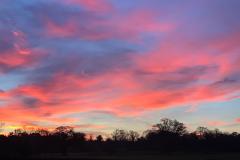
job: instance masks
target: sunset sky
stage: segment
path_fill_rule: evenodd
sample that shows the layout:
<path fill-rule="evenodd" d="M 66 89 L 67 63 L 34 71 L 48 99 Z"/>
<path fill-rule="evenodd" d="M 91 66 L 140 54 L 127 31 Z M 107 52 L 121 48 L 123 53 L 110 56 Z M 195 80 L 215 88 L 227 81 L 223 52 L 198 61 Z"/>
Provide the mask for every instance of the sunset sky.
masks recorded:
<path fill-rule="evenodd" d="M 240 0 L 235 0 L 0 0 L 0 122 L 5 123 L 5 132 L 21 127 L 29 128 L 33 127 L 47 128 L 51 129 L 61 125 L 67 125 L 74 126 L 76 130 L 92 133 L 108 134 L 117 128 L 140 131 L 147 129 L 164 117 L 175 119 L 185 123 L 190 130 L 194 130 L 198 126 L 206 126 L 210 128 L 218 128 L 225 131 L 240 131 Z"/>

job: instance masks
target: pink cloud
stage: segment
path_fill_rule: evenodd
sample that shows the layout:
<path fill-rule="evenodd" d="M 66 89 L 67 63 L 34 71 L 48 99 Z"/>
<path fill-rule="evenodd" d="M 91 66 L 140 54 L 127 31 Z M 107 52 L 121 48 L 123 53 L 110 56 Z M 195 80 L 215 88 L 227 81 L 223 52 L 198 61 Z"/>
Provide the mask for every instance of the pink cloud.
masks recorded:
<path fill-rule="evenodd" d="M 115 20 L 112 25 L 116 24 L 117 25 L 113 27 L 119 28 L 117 29 L 122 32 L 119 33 L 123 33 L 130 34 L 130 35 L 135 32 L 136 33 L 142 33 L 146 32 L 159 33 L 171 31 L 176 27 L 174 23 L 166 22 L 160 22 L 158 19 L 158 15 L 148 10 L 135 10 L 137 11 L 132 11 L 130 14 L 118 17 L 116 22 Z"/>
<path fill-rule="evenodd" d="M 92 76 L 60 72 L 53 75 L 51 80 L 37 84 L 33 84 L 23 85 L 9 91 L 0 93 L 0 97 L 5 98 L 8 102 L 12 102 L 7 105 L 8 110 L 1 109 L 0 118 L 6 121 L 10 121 L 29 120 L 33 119 L 37 120 L 42 118 L 43 114 L 50 118 L 45 121 L 55 121 L 50 117 L 61 115 L 98 110 L 108 111 L 114 113 L 119 116 L 127 116 L 136 115 L 148 110 L 171 107 L 180 105 L 205 101 L 219 101 L 226 100 L 228 96 L 239 91 L 240 87 L 239 83 L 233 79 L 224 78 L 236 72 L 239 67 L 227 54 L 220 55 L 209 54 L 205 48 L 199 50 L 191 54 L 192 48 L 181 48 L 177 49 L 169 48 L 170 44 L 166 43 L 161 47 L 157 47 L 150 52 L 139 55 L 129 56 L 128 59 L 133 65 L 127 69 L 122 67 L 116 71 L 105 72 L 100 75 Z M 20 95 L 34 98 L 40 101 L 39 106 L 32 110 L 27 108 L 21 102 L 21 98 L 18 102 L 15 98 Z M 14 110 L 13 115 L 17 115 L 15 119 L 10 119 L 9 110 Z M 11 58 L 15 58 L 29 56 L 20 54 Z M 210 125 L 219 125 L 222 123 L 216 122 L 211 122 Z M 107 84 L 106 79 L 112 79 Z M 29 115 L 27 119 L 23 115 Z M 192 66 L 201 66 L 196 68 Z"/>
<path fill-rule="evenodd" d="M 97 0 L 63 0 L 64 3 L 71 5 L 81 5 L 79 6 L 83 7 L 88 10 L 98 12 L 108 12 L 113 10 L 113 8 L 112 4 L 107 1 L 108 0 L 99 0 L 101 1 Z"/>
<path fill-rule="evenodd" d="M 206 123 L 208 124 L 207 125 L 211 126 L 212 127 L 219 127 L 229 125 L 229 123 L 224 121 L 210 121 Z"/>
<path fill-rule="evenodd" d="M 240 118 L 236 119 L 236 122 L 239 123 L 240 123 Z"/>
<path fill-rule="evenodd" d="M 28 39 L 26 37 L 25 33 L 24 33 L 20 31 L 14 31 L 13 30 L 12 35 L 9 35 L 10 37 L 12 36 L 12 39 L 13 47 L 1 52 L 1 55 L 0 64 L 6 67 L 0 67 L 0 73 L 2 72 L 6 72 L 15 68 L 25 68 L 32 67 L 38 63 L 41 58 L 45 55 L 45 53 L 42 49 L 34 48 L 30 47 L 28 43 Z"/>
<path fill-rule="evenodd" d="M 158 44 L 150 51 L 145 53 L 132 55 L 126 58 L 132 65 L 126 68 L 121 67 L 116 70 L 108 70 L 100 74 L 90 75 L 85 75 L 78 73 L 72 73 L 58 72 L 52 75 L 50 80 L 34 84 L 26 84 L 5 92 L 0 92 L 0 97 L 5 98 L 7 102 L 5 106 L 0 108 L 0 119 L 4 121 L 14 122 L 35 120 L 40 121 L 56 123 L 65 121 L 74 122 L 74 119 L 61 119 L 55 117 L 69 114 L 99 110 L 111 112 L 118 116 L 131 116 L 140 114 L 145 111 L 156 109 L 172 107 L 185 104 L 209 101 L 220 101 L 225 100 L 230 95 L 240 91 L 240 86 L 239 82 L 230 76 L 239 70 L 239 55 L 235 53 L 236 44 L 234 35 L 229 35 L 228 39 L 214 41 L 211 39 L 206 47 L 201 46 L 189 45 L 189 40 L 182 38 L 177 44 L 170 41 Z M 125 24 L 115 23 L 112 21 L 99 24 L 105 26 L 116 27 L 117 31 L 108 35 L 99 36 L 98 38 L 105 38 L 109 36 L 136 36 L 142 32 L 157 32 L 168 31 L 168 27 L 161 29 L 160 24 L 156 23 L 151 14 L 144 12 L 138 12 L 129 16 Z M 64 26 L 58 26 L 50 20 L 47 24 L 48 31 L 50 36 L 63 37 L 73 36 L 78 32 L 77 23 L 70 20 Z M 28 65 L 32 62 L 33 54 L 21 54 L 14 52 L 15 53 L 2 54 L 3 58 L 0 62 L 11 66 Z M 30 108 L 22 102 L 21 96 L 30 97 L 39 101 L 36 107 Z M 224 125 L 224 122 L 218 121 L 208 122 L 213 126 Z M 221 51 L 222 54 L 212 54 L 210 50 L 214 49 Z M 14 33 L 15 36 L 21 36 L 21 33 Z M 229 52 L 225 54 L 226 48 Z M 88 36 L 92 38 L 91 35 L 85 34 Z"/>
<path fill-rule="evenodd" d="M 141 35 L 147 33 L 152 33 L 156 34 L 168 32 L 172 31 L 176 28 L 176 24 L 171 22 L 159 21 L 157 17 L 158 15 L 150 11 L 140 10 L 135 10 L 137 11 L 132 11 L 128 14 L 124 15 L 120 15 L 117 13 L 112 13 L 111 18 L 101 18 L 101 19 L 94 17 L 89 17 L 89 20 L 85 23 L 81 23 L 81 19 L 77 19 L 79 18 L 74 16 L 67 20 L 63 24 L 59 24 L 48 18 L 45 19 L 46 36 L 53 37 L 58 37 L 62 38 L 66 37 L 79 38 L 90 40 L 102 40 L 115 38 L 132 41 L 136 42 L 141 40 Z"/>
<path fill-rule="evenodd" d="M 68 20 L 65 24 L 61 25 L 57 24 L 50 20 L 48 20 L 44 23 L 46 23 L 46 36 L 53 37 L 65 38 L 70 37 L 80 38 L 90 40 L 97 40 L 106 39 L 110 37 L 109 33 L 99 32 L 93 31 L 99 26 L 88 26 L 88 29 L 84 29 L 84 26 L 79 25 L 76 21 L 76 20 L 72 19 L 74 20 Z"/>

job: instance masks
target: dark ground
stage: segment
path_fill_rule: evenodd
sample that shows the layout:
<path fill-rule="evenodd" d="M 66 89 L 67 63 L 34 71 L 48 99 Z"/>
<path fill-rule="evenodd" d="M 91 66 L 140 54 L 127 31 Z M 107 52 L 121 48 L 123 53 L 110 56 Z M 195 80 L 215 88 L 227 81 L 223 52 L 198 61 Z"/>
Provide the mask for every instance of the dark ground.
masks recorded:
<path fill-rule="evenodd" d="M 61 159 L 78 160 L 240 160 L 240 153 L 222 153 L 218 154 L 214 153 L 194 153 L 188 154 L 182 153 L 178 153 L 158 154 L 151 153 L 145 154 L 141 153 L 132 155 L 119 155 L 117 154 L 109 156 L 110 155 L 100 155 L 92 153 L 90 154 L 69 154 L 65 156 L 64 156 L 60 154 L 40 155 L 29 158 L 23 158 L 26 159 L 37 159 L 42 160 L 40 159 L 53 160 Z"/>

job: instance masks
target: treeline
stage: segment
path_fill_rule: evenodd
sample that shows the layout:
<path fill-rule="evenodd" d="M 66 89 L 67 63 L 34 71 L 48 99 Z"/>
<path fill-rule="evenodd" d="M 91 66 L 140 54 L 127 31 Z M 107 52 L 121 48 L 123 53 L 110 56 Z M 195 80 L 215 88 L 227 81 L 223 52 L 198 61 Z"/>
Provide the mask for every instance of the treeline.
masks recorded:
<path fill-rule="evenodd" d="M 73 128 L 68 126 L 62 126 L 55 129 L 54 131 L 50 132 L 48 130 L 40 129 L 30 132 L 18 129 L 6 136 L 2 135 L 0 137 L 0 157 L 25 157 L 35 155 L 56 153 L 60 153 L 65 156 L 69 153 L 92 153 L 90 152 L 109 154 L 121 153 L 152 152 L 157 153 L 180 152 L 240 152 L 240 134 L 236 132 L 230 133 L 222 132 L 217 129 L 213 130 L 210 130 L 204 127 L 199 127 L 193 132 L 188 132 L 186 126 L 182 123 L 175 120 L 165 119 L 161 119 L 160 123 L 156 124 L 150 129 L 146 131 L 140 136 L 138 132 L 132 131 L 127 131 L 118 129 L 113 132 L 110 138 L 105 139 L 100 135 L 95 138 L 86 138 L 87 136 L 85 133 L 75 132 Z"/>

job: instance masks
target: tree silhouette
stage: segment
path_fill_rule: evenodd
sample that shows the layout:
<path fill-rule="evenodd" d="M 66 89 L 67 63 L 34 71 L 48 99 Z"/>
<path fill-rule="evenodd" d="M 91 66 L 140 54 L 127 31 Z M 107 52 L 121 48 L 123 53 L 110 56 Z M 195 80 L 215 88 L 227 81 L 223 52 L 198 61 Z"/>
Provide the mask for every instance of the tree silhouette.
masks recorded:
<path fill-rule="evenodd" d="M 138 152 L 139 153 L 151 152 L 161 154 L 161 153 L 178 152 L 189 152 L 193 153 L 198 152 L 210 152 L 215 153 L 230 152 L 234 152 L 238 153 L 240 150 L 240 135 L 236 132 L 230 133 L 222 132 L 217 129 L 211 130 L 205 127 L 199 127 L 193 132 L 188 132 L 184 124 L 178 121 L 164 118 L 160 120 L 160 123 L 156 124 L 150 129 L 144 132 L 144 133 L 141 137 L 138 132 L 132 130 L 128 131 L 120 129 L 116 129 L 111 135 L 113 137 L 104 140 L 101 134 L 90 141 L 86 139 L 87 134 L 80 132 L 75 132 L 73 127 L 67 126 L 62 126 L 58 127 L 53 131 L 49 131 L 44 129 L 40 129 L 28 131 L 23 129 L 17 129 L 10 133 L 6 136 L 2 135 L 0 137 L 0 157 L 23 158 L 35 155 L 45 154 L 60 153 L 64 156 L 68 155 L 68 153 L 94 153 L 110 155 L 119 153 L 124 154 L 125 152 L 134 153 Z"/>
<path fill-rule="evenodd" d="M 5 124 L 0 122 L 0 133 L 3 132 L 3 128 Z"/>
<path fill-rule="evenodd" d="M 55 130 L 55 134 L 58 135 L 66 136 L 70 136 L 74 133 L 73 128 L 74 127 L 66 126 L 59 126 L 61 127 L 57 127 Z"/>
<path fill-rule="evenodd" d="M 187 130 L 184 124 L 180 122 L 176 121 L 178 120 L 173 120 L 165 118 L 160 120 L 160 123 L 156 124 L 153 126 L 156 131 L 159 132 L 163 132 L 172 133 L 180 135 L 183 135 L 187 133 Z"/>
<path fill-rule="evenodd" d="M 133 142 L 137 141 L 140 136 L 138 132 L 131 130 L 128 132 L 128 139 Z"/>
<path fill-rule="evenodd" d="M 114 141 L 127 141 L 128 139 L 128 132 L 124 130 L 120 129 L 117 129 L 112 133 L 112 137 Z"/>
<path fill-rule="evenodd" d="M 205 138 L 206 135 L 210 133 L 210 131 L 207 127 L 203 127 L 201 126 L 197 128 L 195 132 L 198 137 L 199 135 L 199 138 L 203 138 L 201 139 Z"/>
<path fill-rule="evenodd" d="M 98 142 L 102 142 L 103 140 L 103 139 L 102 135 L 98 135 L 96 138 L 97 143 Z"/>
<path fill-rule="evenodd" d="M 37 134 L 41 135 L 42 136 L 46 136 L 50 135 L 50 132 L 48 130 L 44 129 L 38 129 L 34 132 Z"/>

